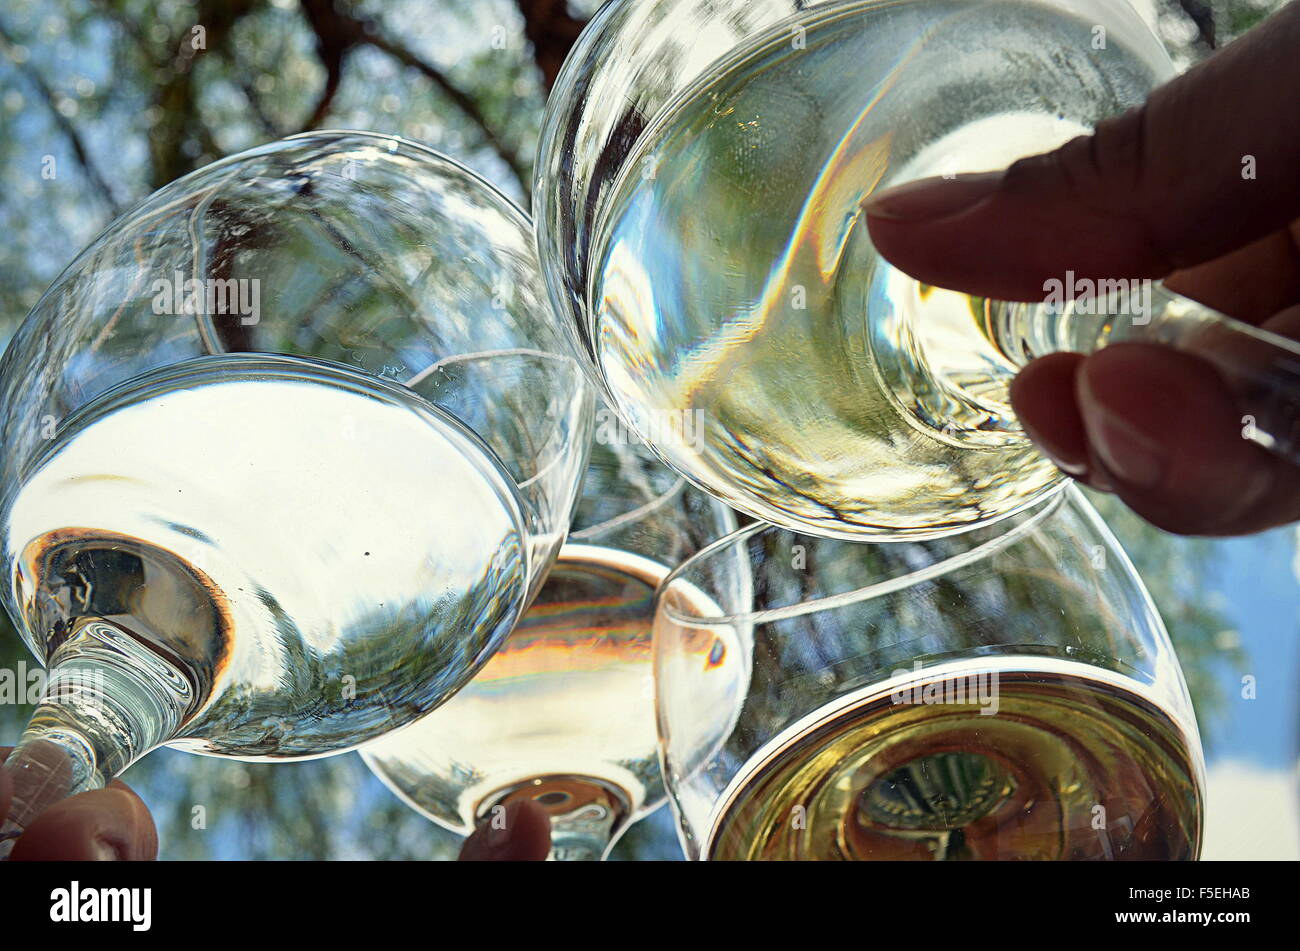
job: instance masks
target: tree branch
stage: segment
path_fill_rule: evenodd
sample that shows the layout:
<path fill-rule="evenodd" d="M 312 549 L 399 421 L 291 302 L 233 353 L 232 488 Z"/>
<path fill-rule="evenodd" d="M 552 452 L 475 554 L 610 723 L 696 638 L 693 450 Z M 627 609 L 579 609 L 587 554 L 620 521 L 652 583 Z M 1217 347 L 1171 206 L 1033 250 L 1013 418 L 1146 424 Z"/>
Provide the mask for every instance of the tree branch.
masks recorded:
<path fill-rule="evenodd" d="M 516 0 L 516 4 L 525 21 L 525 35 L 532 45 L 534 60 L 542 73 L 545 87 L 549 93 L 564 61 L 585 25 L 585 21 L 573 17 L 569 12 L 565 0 Z"/>
<path fill-rule="evenodd" d="M 473 122 L 479 127 L 486 141 L 506 163 L 519 181 L 525 192 L 529 191 L 529 179 L 517 154 L 503 142 L 477 104 L 468 94 L 456 86 L 439 70 L 399 43 L 376 32 L 366 38 L 372 45 L 393 57 L 403 64 L 418 71 L 424 75 Z"/>
<path fill-rule="evenodd" d="M 59 96 L 45 81 L 38 71 L 26 62 L 20 62 L 13 52 L 19 45 L 5 27 L 0 23 L 0 44 L 18 69 L 37 91 L 48 107 L 56 126 L 69 141 L 76 159 L 92 185 L 101 195 L 113 217 L 120 213 L 121 208 L 115 193 L 90 156 L 89 152 L 75 126 L 59 109 Z"/>
<path fill-rule="evenodd" d="M 155 64 L 158 70 L 167 74 L 165 81 L 155 86 L 154 102 L 161 111 L 149 138 L 151 161 L 151 186 L 157 189 L 193 170 L 196 157 L 185 154 L 186 141 L 195 140 L 200 149 L 215 158 L 220 155 L 211 133 L 199 114 L 193 69 L 199 54 L 212 55 L 222 52 L 236 23 L 259 6 L 263 0 L 199 0 L 192 26 L 173 39 L 169 48 L 176 52 L 165 62 Z M 197 51 L 193 44 L 193 27 L 204 27 L 205 46 Z"/>
<path fill-rule="evenodd" d="M 337 11 L 332 0 L 301 0 L 300 5 L 306 19 L 315 36 L 318 57 L 326 70 L 326 81 L 320 97 L 302 127 L 302 132 L 316 128 L 328 113 L 341 82 L 345 60 L 348 54 L 363 39 L 359 34 L 362 25 L 350 17 Z"/>
<path fill-rule="evenodd" d="M 300 0 L 300 5 L 317 38 L 317 47 L 327 71 L 326 87 L 309 121 L 308 128 L 322 117 L 330 104 L 341 79 L 343 61 L 355 46 L 367 44 L 396 59 L 399 63 L 424 75 L 478 128 L 485 141 L 508 166 L 527 196 L 530 182 L 519 155 L 503 141 L 471 95 L 457 86 L 440 70 L 399 41 L 386 35 L 376 22 L 338 9 L 331 0 Z"/>
<path fill-rule="evenodd" d="M 239 82 L 239 86 L 255 119 L 266 135 L 273 139 L 281 138 L 288 134 L 280 129 L 263 107 L 260 99 L 253 85 L 245 79 Z"/>
<path fill-rule="evenodd" d="M 1178 0 L 1179 6 L 1187 17 L 1192 20 L 1197 28 L 1199 37 L 1210 49 L 1216 49 L 1216 29 L 1213 11 L 1209 3 L 1204 0 Z"/>

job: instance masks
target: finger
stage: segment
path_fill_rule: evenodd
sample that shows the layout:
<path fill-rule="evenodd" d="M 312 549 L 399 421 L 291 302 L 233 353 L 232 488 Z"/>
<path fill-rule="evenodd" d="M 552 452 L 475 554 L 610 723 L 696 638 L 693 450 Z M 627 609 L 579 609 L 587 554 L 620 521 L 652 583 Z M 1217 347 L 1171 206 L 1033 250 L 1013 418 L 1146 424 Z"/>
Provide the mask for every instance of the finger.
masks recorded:
<path fill-rule="evenodd" d="M 10 860 L 151 860 L 156 858 L 158 846 L 156 829 L 149 811 L 137 794 L 122 782 L 114 780 L 105 789 L 79 794 L 53 806 L 31 823 L 14 847 Z M 7 772 L 0 769 L 0 822 L 6 816 L 10 801 L 11 787 Z M 0 746 L 0 765 L 6 761 L 13 748 Z"/>
<path fill-rule="evenodd" d="M 1025 431 L 1051 461 L 1072 477 L 1085 477 L 1088 470 L 1088 450 L 1087 437 L 1075 397 L 1076 375 L 1085 358 L 1082 354 L 1063 352 L 1051 354 L 1030 363 L 1014 379 L 1010 388 L 1011 401 L 1018 419 Z"/>
<path fill-rule="evenodd" d="M 529 800 L 519 800 L 505 806 L 500 816 L 484 822 L 465 841 L 458 856 L 460 861 L 540 861 L 547 858 L 551 846 L 549 818 L 543 808 Z"/>
<path fill-rule="evenodd" d="M 1300 302 L 1300 220 L 1289 227 L 1220 257 L 1187 270 L 1176 271 L 1165 279 L 1166 287 L 1240 320 L 1257 325 L 1275 314 Z"/>
<path fill-rule="evenodd" d="M 1152 93 L 1145 106 L 1101 123 L 1093 135 L 1080 137 L 1053 152 L 1019 161 L 1005 172 L 916 182 L 875 195 L 864 206 L 872 238 L 879 251 L 895 265 L 927 283 L 1000 299 L 1041 300 L 1045 282 L 1073 270 L 1079 279 L 1157 278 L 1210 260 L 1282 229 L 1300 214 L 1300 137 L 1279 112 L 1300 96 L 1300 4 L 1291 4 L 1223 51 Z M 1247 155 L 1253 163 L 1254 176 L 1242 173 Z"/>
<path fill-rule="evenodd" d="M 156 829 L 148 809 L 135 793 L 116 780 L 104 789 L 81 793 L 55 804 L 37 817 L 17 841 L 11 856 L 14 861 L 52 861 L 153 860 L 157 857 L 158 842 Z"/>
<path fill-rule="evenodd" d="M 1076 397 L 1077 377 L 1085 359 L 1083 354 L 1063 352 L 1048 355 L 1032 362 L 1023 369 L 1013 381 L 1010 390 L 1013 407 L 1022 426 L 1041 451 L 1066 474 L 1101 491 L 1114 492 L 1104 470 L 1094 460 Z"/>
<path fill-rule="evenodd" d="M 1116 344 L 1086 358 L 1076 371 L 1076 402 L 1087 439 L 1090 472 L 1098 473 L 1129 507 L 1156 526 L 1180 534 L 1211 535 L 1247 534 L 1300 519 L 1300 469 L 1244 438 L 1242 416 L 1222 377 L 1210 364 L 1196 356 L 1151 344 Z"/>

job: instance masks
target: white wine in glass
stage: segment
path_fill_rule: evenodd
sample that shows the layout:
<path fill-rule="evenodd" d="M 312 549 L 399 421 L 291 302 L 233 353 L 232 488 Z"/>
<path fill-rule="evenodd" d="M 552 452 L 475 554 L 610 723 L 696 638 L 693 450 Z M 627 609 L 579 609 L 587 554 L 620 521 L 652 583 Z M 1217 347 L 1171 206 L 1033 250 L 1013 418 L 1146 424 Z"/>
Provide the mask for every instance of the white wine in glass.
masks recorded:
<path fill-rule="evenodd" d="M 333 755 L 416 720 L 468 682 L 514 626 L 558 553 L 575 504 L 592 422 L 592 395 L 544 297 L 529 220 L 486 182 L 435 152 L 392 136 L 323 131 L 275 142 L 217 162 L 159 190 L 109 226 L 55 281 L 16 333 L 0 366 L 0 552 L 5 581 L 0 594 L 22 638 L 49 670 L 45 694 L 4 768 L 13 777 L 14 799 L 0 836 L 1 858 L 40 812 L 61 798 L 104 785 L 157 745 L 250 760 Z"/>
<path fill-rule="evenodd" d="M 1227 319 L 1153 285 L 1122 282 L 1071 302 L 1063 273 L 1060 301 L 1003 304 L 923 285 L 879 258 L 861 206 L 876 191 L 914 179 L 997 169 L 1086 133 L 1102 120 L 1136 106 L 1174 70 L 1158 38 L 1125 0 L 841 0 L 834 2 L 660 0 L 611 3 L 592 21 L 556 86 L 540 147 L 537 228 L 551 293 L 615 406 L 673 467 L 741 511 L 790 529 L 849 539 L 934 537 L 1005 517 L 1049 493 L 1063 477 L 1028 441 L 1012 411 L 1007 390 L 1020 365 L 1055 350 L 1089 351 L 1119 339 L 1153 340 L 1187 348 L 1215 363 L 1255 422 L 1247 431 L 1262 446 L 1299 459 L 1300 345 Z M 699 414 L 702 429 L 686 438 L 657 421 L 682 412 Z"/>
<path fill-rule="evenodd" d="M 445 827 L 465 835 L 501 816 L 504 806 L 523 798 L 541 807 L 549 818 L 552 860 L 603 859 L 627 827 L 664 803 L 655 715 L 652 642 L 656 589 L 670 568 L 707 542 L 711 529 L 735 524 L 731 512 L 663 467 L 640 447 L 596 445 L 573 533 L 527 613 L 476 677 L 445 704 L 410 727 L 367 745 L 360 752 L 371 769 L 409 805 Z M 733 708 L 699 695 L 693 710 L 701 720 L 727 719 Z"/>
<path fill-rule="evenodd" d="M 965 860 L 1165 860 L 1193 858 L 1197 825 L 1196 768 L 1183 728 L 1169 711 L 1127 682 L 1080 663 L 1027 659 L 1008 663 L 957 663 L 851 694 L 787 730 L 750 760 L 725 794 L 702 852 L 712 860 Z M 951 699 L 943 703 L 926 703 L 925 697 Z"/>
<path fill-rule="evenodd" d="M 658 701 L 666 778 L 689 856 L 717 860 L 1167 860 L 1196 858 L 1201 842 L 1204 766 L 1196 724 L 1180 668 L 1155 609 L 1123 552 L 1080 494 L 1071 489 L 995 525 L 927 542 L 869 545 L 798 535 L 757 523 L 722 539 L 678 568 L 662 585 L 655 631 Z M 746 697 L 738 719 L 726 727 L 697 719 L 689 708 L 700 695 L 738 693 Z M 733 576 L 738 562 L 748 563 L 754 599 L 746 602 Z M 734 643 L 710 664 L 699 646 L 717 637 Z M 749 631 L 750 650 L 734 640 L 737 631 Z"/>

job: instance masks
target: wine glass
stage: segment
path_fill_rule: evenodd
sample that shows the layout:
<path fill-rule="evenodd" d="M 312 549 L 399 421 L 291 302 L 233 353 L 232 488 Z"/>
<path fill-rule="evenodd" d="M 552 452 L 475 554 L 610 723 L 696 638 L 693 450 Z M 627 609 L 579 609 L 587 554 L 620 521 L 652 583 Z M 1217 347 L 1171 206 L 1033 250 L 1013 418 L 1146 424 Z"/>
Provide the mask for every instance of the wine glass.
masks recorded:
<path fill-rule="evenodd" d="M 504 806 L 522 798 L 543 807 L 551 827 L 551 860 L 602 859 L 627 828 L 665 802 L 658 758 L 651 643 L 655 588 L 671 568 L 736 523 L 730 511 L 657 462 L 641 446 L 620 440 L 596 443 L 571 534 L 536 601 L 489 663 L 449 701 L 411 726 L 366 745 L 360 753 L 373 772 L 411 807 L 453 832 L 468 835 L 482 822 L 504 821 Z M 708 721 L 726 720 L 729 707 L 692 704 L 692 715 Z"/>
<path fill-rule="evenodd" d="M 1174 72 L 1163 45 L 1125 0 L 656 0 L 614 0 L 592 19 L 562 72 L 547 108 L 537 166 L 535 226 L 551 296 L 610 401 L 671 466 L 735 508 L 788 529 L 847 539 L 918 539 L 952 533 L 1010 515 L 1050 493 L 1064 477 L 1027 440 L 1011 409 L 1007 385 L 1024 362 L 1052 350 L 1089 351 L 1114 340 L 1154 340 L 1189 349 L 1213 361 L 1241 400 L 1244 436 L 1300 462 L 1300 344 L 1225 318 L 1148 282 L 1077 282 L 1067 273 L 1036 303 L 999 303 L 922 285 L 877 257 L 861 207 L 875 191 L 916 178 L 995 169 L 1027 154 L 1049 150 L 1133 105 Z M 704 438 L 690 443 L 655 425 L 660 414 L 699 411 Z"/>
<path fill-rule="evenodd" d="M 512 627 L 562 545 L 590 440 L 594 399 L 545 299 L 528 218 L 490 185 L 451 159 L 393 136 L 322 131 L 275 142 L 215 163 L 163 188 L 109 226 L 51 286 L 14 337 L 0 367 L 0 425 L 6 449 L 0 474 L 5 605 L 30 649 L 50 668 L 46 693 L 9 761 L 16 795 L 2 838 L 12 839 L 51 801 L 104 784 L 157 744 L 243 759 L 306 758 L 336 753 L 417 719 L 470 679 Z"/>
<path fill-rule="evenodd" d="M 686 851 L 695 859 L 955 860 L 960 859 L 1193 859 L 1200 852 L 1205 767 L 1194 714 L 1177 659 L 1153 604 L 1120 546 L 1074 487 L 999 523 L 940 539 L 892 544 L 866 544 L 802 535 L 756 522 L 718 541 L 673 571 L 661 588 L 654 635 L 664 771 Z M 700 695 L 745 694 L 740 717 L 728 726 L 694 716 Z M 746 601 L 733 576 L 738 563 L 749 565 L 755 598 Z M 753 638 L 748 652 L 733 632 Z"/>

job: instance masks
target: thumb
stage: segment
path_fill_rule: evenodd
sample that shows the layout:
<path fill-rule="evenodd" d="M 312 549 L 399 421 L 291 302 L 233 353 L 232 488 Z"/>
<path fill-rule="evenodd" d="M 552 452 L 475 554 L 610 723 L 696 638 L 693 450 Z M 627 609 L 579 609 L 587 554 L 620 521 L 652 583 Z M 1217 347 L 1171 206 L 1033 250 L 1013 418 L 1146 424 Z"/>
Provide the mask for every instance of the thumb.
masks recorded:
<path fill-rule="evenodd" d="M 67 861 L 108 859 L 151 860 L 157 858 L 158 840 L 155 824 L 144 802 L 122 782 L 115 780 L 105 788 L 81 793 L 59 802 L 38 816 L 28 826 L 14 847 L 11 860 L 62 860 Z M 12 787 L 9 772 L 0 765 L 0 822 L 7 816 L 12 800 Z M 10 747 L 0 747 L 0 764 L 4 762 L 12 751 Z"/>
<path fill-rule="evenodd" d="M 1045 282 L 1072 269 L 1079 278 L 1157 278 L 1211 259 L 1275 231 L 1300 215 L 1300 137 L 1291 118 L 1300 94 L 1300 3 L 1292 3 L 1217 55 L 1153 92 L 1144 106 L 1100 124 L 1093 135 L 1076 138 L 1058 150 L 1019 161 L 1004 172 L 917 181 L 873 195 L 863 206 L 873 243 L 887 260 L 925 283 L 1004 300 L 1041 300 Z"/>
<path fill-rule="evenodd" d="M 1134 511 L 1161 529 L 1181 534 L 1222 536 L 1253 533 L 1300 519 L 1300 468 L 1267 452 L 1246 436 L 1247 418 L 1235 409 L 1224 378 L 1204 360 L 1160 345 L 1116 342 L 1087 357 L 1074 353 L 1057 353 L 1030 363 L 1010 387 L 1013 406 L 1026 431 L 1061 469 L 1103 491 L 1114 492 Z M 1264 323 L 1265 329 L 1284 335 L 1300 334 L 1300 305 L 1283 311 Z"/>
<path fill-rule="evenodd" d="M 505 805 L 501 822 L 485 821 L 465 840 L 459 855 L 459 861 L 540 861 L 546 858 L 551 847 L 550 824 L 545 809 L 534 802 L 524 799 Z"/>

